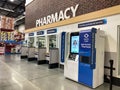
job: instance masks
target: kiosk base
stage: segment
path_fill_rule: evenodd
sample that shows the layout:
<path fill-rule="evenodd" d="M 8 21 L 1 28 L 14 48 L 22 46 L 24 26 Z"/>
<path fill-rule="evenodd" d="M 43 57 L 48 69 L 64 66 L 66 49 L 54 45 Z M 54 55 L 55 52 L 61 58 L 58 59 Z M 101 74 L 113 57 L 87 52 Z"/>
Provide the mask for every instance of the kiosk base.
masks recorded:
<path fill-rule="evenodd" d="M 38 60 L 37 64 L 39 65 L 44 64 L 48 64 L 50 62 L 46 60 Z"/>
<path fill-rule="evenodd" d="M 34 57 L 33 57 L 29 58 L 28 57 L 28 61 L 33 61 L 38 59 Z"/>
<path fill-rule="evenodd" d="M 26 55 L 24 56 L 19 57 L 22 59 L 24 59 L 29 57 Z"/>
<path fill-rule="evenodd" d="M 64 70 L 64 65 L 62 64 L 60 64 L 60 68 Z"/>
<path fill-rule="evenodd" d="M 50 69 L 57 68 L 58 68 L 59 64 L 57 63 L 52 63 L 54 64 L 49 64 L 48 68 Z"/>
<path fill-rule="evenodd" d="M 111 77 L 113 78 L 113 85 L 120 86 L 120 82 L 119 84 L 120 81 L 120 78 L 115 77 Z M 107 75 L 104 75 L 104 82 L 110 83 L 109 79 Z"/>

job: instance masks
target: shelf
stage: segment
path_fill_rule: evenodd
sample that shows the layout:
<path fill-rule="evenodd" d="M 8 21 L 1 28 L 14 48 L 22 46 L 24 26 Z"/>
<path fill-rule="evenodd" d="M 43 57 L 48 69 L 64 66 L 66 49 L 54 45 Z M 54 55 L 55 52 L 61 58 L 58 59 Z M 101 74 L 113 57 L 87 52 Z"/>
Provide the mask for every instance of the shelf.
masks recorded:
<path fill-rule="evenodd" d="M 15 30 L 12 29 L 8 29 L 0 28 L 1 31 L 11 32 Z"/>

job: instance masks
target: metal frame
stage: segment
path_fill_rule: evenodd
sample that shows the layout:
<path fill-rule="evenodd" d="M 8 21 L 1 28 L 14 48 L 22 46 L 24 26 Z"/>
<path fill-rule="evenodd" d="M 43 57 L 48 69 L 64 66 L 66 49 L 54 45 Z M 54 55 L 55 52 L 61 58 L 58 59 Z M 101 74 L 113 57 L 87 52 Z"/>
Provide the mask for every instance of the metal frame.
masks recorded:
<path fill-rule="evenodd" d="M 3 15 L 10 17 L 14 17 L 15 18 L 21 15 L 25 12 L 25 1 L 27 0 L 17 0 L 13 2 L 11 2 L 8 0 L 0 0 L 0 6 L 1 10 L 0 8 L 0 14 Z"/>

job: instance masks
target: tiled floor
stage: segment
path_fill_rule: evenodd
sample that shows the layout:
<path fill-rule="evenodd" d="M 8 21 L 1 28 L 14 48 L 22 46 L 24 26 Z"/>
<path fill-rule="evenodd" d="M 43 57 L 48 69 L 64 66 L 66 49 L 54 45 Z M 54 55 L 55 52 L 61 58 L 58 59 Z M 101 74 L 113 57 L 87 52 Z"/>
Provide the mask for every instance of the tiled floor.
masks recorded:
<path fill-rule="evenodd" d="M 37 65 L 36 62 L 29 62 L 26 60 L 25 59 L 21 60 L 19 55 L 9 55 L 5 56 L 0 56 L 0 90 L 92 90 L 91 88 L 86 87 L 83 85 L 79 84 L 75 82 L 65 78 L 63 74 L 63 70 L 59 69 L 48 69 L 47 65 Z M 105 83 L 99 87 L 93 90 L 110 90 L 109 89 L 109 84 Z M 120 87 L 114 86 L 113 85 L 113 90 L 120 90 Z"/>

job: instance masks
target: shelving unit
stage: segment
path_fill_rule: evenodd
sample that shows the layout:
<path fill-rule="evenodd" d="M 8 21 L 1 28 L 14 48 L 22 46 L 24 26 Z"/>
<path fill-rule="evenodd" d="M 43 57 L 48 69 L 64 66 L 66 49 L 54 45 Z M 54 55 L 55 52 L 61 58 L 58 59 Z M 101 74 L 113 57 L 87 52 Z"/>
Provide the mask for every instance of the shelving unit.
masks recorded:
<path fill-rule="evenodd" d="M 24 34 L 23 34 L 19 32 L 17 33 L 19 34 L 14 34 L 14 30 L 10 29 L 6 29 L 0 28 L 0 42 L 1 46 L 0 47 L 0 54 L 15 54 L 20 53 L 21 43 L 22 45 L 22 40 L 24 40 Z"/>
<path fill-rule="evenodd" d="M 11 54 L 15 53 L 13 54 L 20 53 L 20 50 L 22 42 L 24 39 L 24 34 L 21 33 L 16 31 L 15 29 L 14 31 L 14 18 L 12 18 L 4 16 L 0 16 L 0 46 L 1 44 L 0 49 L 0 54 Z"/>

